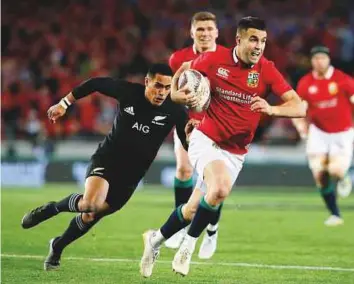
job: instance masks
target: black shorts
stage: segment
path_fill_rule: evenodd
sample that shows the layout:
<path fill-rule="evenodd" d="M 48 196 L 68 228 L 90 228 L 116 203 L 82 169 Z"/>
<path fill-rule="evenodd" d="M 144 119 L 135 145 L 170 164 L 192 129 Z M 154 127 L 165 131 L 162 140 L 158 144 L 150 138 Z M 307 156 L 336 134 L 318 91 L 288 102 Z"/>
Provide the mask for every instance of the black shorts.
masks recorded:
<path fill-rule="evenodd" d="M 110 207 L 114 210 L 119 210 L 127 203 L 137 187 L 140 181 L 143 177 L 146 171 L 140 169 L 133 163 L 134 159 L 121 160 L 115 160 L 108 158 L 97 156 L 92 156 L 91 160 L 86 173 L 86 178 L 93 176 L 97 176 L 102 178 L 106 180 L 109 184 L 108 195 L 107 193 L 106 201 Z"/>

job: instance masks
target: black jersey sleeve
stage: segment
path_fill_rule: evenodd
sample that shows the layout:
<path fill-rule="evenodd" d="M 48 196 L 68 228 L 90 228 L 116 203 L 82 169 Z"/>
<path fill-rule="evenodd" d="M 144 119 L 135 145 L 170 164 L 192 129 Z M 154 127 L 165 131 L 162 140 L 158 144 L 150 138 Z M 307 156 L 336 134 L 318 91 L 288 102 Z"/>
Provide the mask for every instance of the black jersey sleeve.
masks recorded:
<path fill-rule="evenodd" d="M 181 106 L 178 111 L 176 117 L 176 128 L 177 134 L 183 146 L 187 151 L 188 147 L 188 144 L 186 140 L 186 138 L 185 127 L 188 121 L 188 116 L 187 112 L 185 108 Z"/>
<path fill-rule="evenodd" d="M 130 89 L 133 84 L 128 82 L 124 80 L 116 79 L 109 77 L 95 77 L 97 78 L 92 78 L 84 82 L 78 86 L 73 89 L 72 93 L 76 100 L 87 96 L 94 92 L 98 92 L 104 95 L 114 98 L 118 100 L 122 99 L 122 97 L 128 93 Z"/>

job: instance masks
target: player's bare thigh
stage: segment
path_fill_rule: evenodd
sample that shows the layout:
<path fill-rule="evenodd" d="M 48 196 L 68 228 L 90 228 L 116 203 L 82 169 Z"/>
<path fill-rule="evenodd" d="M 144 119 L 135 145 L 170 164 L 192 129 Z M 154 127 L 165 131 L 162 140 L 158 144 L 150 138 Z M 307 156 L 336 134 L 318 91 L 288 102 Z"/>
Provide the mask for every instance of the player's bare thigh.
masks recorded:
<path fill-rule="evenodd" d="M 230 194 L 232 188 L 233 182 L 230 173 L 229 169 L 226 164 L 223 160 L 213 160 L 206 165 L 204 169 L 204 181 L 207 187 L 207 191 L 205 199 L 209 205 L 215 206 L 223 202 L 226 197 Z"/>
<path fill-rule="evenodd" d="M 85 189 L 84 193 L 83 198 L 79 201 L 78 206 L 81 212 L 82 211 L 99 212 L 107 209 L 108 204 L 105 202 L 107 195 L 109 187 L 108 181 L 103 178 L 96 176 L 89 176 L 86 180 L 85 185 Z"/>
<path fill-rule="evenodd" d="M 350 168 L 351 162 L 351 155 L 341 154 L 334 154 L 329 156 L 328 167 L 328 171 L 330 175 L 339 179 L 345 178 L 344 177 Z"/>
<path fill-rule="evenodd" d="M 178 146 L 177 144 L 175 148 L 176 164 L 176 177 L 181 180 L 187 180 L 191 178 L 193 174 L 193 169 L 191 164 L 189 160 L 188 153 L 183 147 L 180 143 Z"/>
<path fill-rule="evenodd" d="M 324 179 L 323 181 L 324 176 L 328 171 L 328 155 L 326 154 L 309 154 L 308 157 L 309 166 L 311 170 L 317 187 L 322 187 L 324 184 Z"/>

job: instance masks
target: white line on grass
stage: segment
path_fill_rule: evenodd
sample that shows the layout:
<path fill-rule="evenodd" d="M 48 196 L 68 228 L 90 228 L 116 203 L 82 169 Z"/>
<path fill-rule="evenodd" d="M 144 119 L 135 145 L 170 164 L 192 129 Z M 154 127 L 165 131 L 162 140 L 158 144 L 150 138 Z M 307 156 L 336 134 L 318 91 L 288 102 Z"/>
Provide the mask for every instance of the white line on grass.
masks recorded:
<path fill-rule="evenodd" d="M 270 265 L 266 264 L 246 263 L 221 262 L 220 262 L 192 262 L 192 264 L 199 265 L 218 266 L 241 267 L 261 268 L 272 269 L 284 269 L 305 270 L 328 271 L 333 271 L 354 272 L 354 268 L 331 267 L 321 266 L 309 266 L 287 265 Z M 66 257 L 63 259 L 72 260 L 86 261 L 99 262 L 121 262 L 130 263 L 134 262 L 135 263 L 141 261 L 136 259 L 112 258 L 95 258 L 73 257 Z M 18 258 L 33 259 L 44 260 L 44 256 L 34 255 L 25 255 L 5 254 L 1 254 L 1 257 L 14 258 Z M 168 261 L 159 260 L 158 263 L 169 264 L 172 262 Z"/>

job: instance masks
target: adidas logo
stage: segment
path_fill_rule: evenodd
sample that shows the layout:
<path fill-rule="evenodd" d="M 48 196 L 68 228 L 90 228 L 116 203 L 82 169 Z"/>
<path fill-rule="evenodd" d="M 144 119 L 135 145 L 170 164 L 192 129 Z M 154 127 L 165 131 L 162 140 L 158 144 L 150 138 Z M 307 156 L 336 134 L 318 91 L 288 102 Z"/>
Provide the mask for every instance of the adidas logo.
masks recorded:
<path fill-rule="evenodd" d="M 134 111 L 133 106 L 129 107 L 124 108 L 124 111 L 131 115 L 135 115 Z"/>

